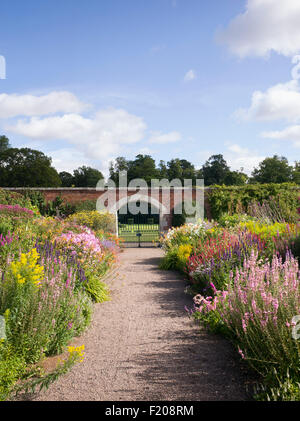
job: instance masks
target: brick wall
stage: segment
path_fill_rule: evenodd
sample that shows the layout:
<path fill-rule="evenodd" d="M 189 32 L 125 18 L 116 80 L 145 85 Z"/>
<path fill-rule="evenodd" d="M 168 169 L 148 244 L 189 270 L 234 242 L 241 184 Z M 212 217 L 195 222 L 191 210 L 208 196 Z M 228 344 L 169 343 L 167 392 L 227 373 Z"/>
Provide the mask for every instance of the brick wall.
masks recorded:
<path fill-rule="evenodd" d="M 98 191 L 94 188 L 5 188 L 8 190 L 17 192 L 21 193 L 27 190 L 37 191 L 41 192 L 44 196 L 46 201 L 53 201 L 57 196 L 61 196 L 65 201 L 69 203 L 74 204 L 89 200 L 96 200 L 105 192 Z M 204 204 L 207 218 L 210 219 L 211 214 L 208 201 L 206 199 Z M 174 195 L 171 189 L 170 205 L 171 211 L 174 207 Z M 128 192 L 129 196 L 130 195 L 136 194 L 137 191 Z M 159 196 L 159 200 L 162 201 L 162 193 L 160 192 Z M 119 198 L 119 193 L 117 188 L 117 201 Z M 193 198 L 195 199 L 195 192 L 194 190 Z M 209 189 L 206 189 L 206 196 L 207 193 Z M 171 217 L 167 219 L 171 221 Z"/>

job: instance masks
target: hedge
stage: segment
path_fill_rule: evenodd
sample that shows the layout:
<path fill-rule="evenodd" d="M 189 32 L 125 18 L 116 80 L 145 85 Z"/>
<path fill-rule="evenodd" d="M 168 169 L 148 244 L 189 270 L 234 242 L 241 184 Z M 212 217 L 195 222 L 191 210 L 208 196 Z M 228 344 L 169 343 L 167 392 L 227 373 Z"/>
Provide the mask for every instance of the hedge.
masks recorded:
<path fill-rule="evenodd" d="M 222 186 L 216 185 L 207 190 L 206 194 L 208 203 L 210 208 L 211 217 L 215 220 L 219 219 L 223 213 L 235 214 L 236 213 L 247 213 L 249 204 L 254 201 L 262 202 L 270 200 L 270 198 L 274 198 L 278 199 L 283 212 L 293 212 L 297 213 L 297 209 L 299 205 L 300 187 L 292 183 L 285 183 L 279 184 L 272 183 L 268 184 L 252 184 L 244 186 Z"/>

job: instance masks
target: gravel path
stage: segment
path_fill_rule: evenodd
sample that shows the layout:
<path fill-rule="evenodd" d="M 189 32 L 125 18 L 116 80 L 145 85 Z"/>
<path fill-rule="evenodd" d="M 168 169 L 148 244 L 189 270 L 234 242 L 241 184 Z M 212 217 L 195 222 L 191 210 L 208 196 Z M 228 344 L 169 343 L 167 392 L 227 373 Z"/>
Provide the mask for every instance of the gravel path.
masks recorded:
<path fill-rule="evenodd" d="M 164 400 L 174 401 L 235 400 L 245 400 L 249 399 L 245 391 L 245 376 L 230 345 L 223 339 L 203 332 L 188 318 L 184 310 L 185 305 L 192 306 L 192 299 L 184 293 L 185 284 L 181 276 L 175 273 L 158 270 L 159 261 L 163 252 L 159 249 L 141 249 L 126 249 L 121 255 L 121 264 L 118 275 L 112 283 L 112 298 L 110 302 L 96 305 L 92 324 L 86 333 L 77 340 L 78 345 L 85 343 L 86 353 L 84 362 L 75 366 L 70 372 L 52 385 L 47 392 L 35 395 L 32 399 L 27 396 L 26 400 L 68 401 L 73 400 L 109 401 Z"/>

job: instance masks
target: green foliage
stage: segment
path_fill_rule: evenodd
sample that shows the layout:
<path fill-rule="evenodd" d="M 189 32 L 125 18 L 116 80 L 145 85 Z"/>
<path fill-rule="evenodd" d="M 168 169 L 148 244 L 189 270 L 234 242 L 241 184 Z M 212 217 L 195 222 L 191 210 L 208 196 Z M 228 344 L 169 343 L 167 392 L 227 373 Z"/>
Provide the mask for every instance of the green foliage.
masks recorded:
<path fill-rule="evenodd" d="M 288 215 L 293 209 L 295 213 L 298 206 L 298 199 L 299 191 L 296 185 L 291 183 L 277 184 L 273 183 L 271 184 L 248 185 L 240 187 L 212 186 L 212 187 L 207 194 L 207 199 L 209 203 L 212 216 L 213 219 L 218 220 L 223 213 L 235 214 L 238 213 L 248 213 L 249 204 L 256 200 L 261 203 L 266 200 L 267 202 L 271 197 L 279 199 L 282 212 L 286 212 Z"/>
<path fill-rule="evenodd" d="M 24 190 L 22 193 L 26 200 L 30 201 L 32 206 L 37 208 L 42 216 L 56 216 L 65 217 L 70 215 L 75 212 L 75 205 L 66 202 L 61 196 L 57 196 L 53 201 L 46 201 L 44 196 L 42 192 L 33 190 Z"/>
<path fill-rule="evenodd" d="M 229 171 L 225 177 L 224 182 L 225 185 L 230 186 L 242 186 L 246 184 L 248 180 L 248 176 L 245 173 L 237 171 Z"/>
<path fill-rule="evenodd" d="M 36 365 L 45 356 L 55 355 L 62 352 L 71 339 L 81 334 L 90 323 L 92 311 L 92 299 L 98 303 L 109 299 L 109 290 L 101 280 L 115 260 L 117 249 L 114 245 L 114 237 L 109 234 L 109 240 L 104 232 L 111 227 L 115 228 L 115 219 L 113 215 L 95 213 L 87 216 L 85 212 L 82 220 L 85 224 L 98 229 L 96 237 L 91 231 L 71 220 L 67 221 L 50 217 L 44 218 L 37 212 L 37 208 L 47 214 L 56 214 L 56 209 L 63 210 L 65 205 L 59 197 L 47 206 L 42 193 L 29 190 L 20 194 L 0 189 L 1 214 L 0 219 L 0 233 L 9 235 L 5 238 L 1 238 L 0 263 L 0 313 L 5 319 L 5 341 L 0 341 L 0 400 L 11 399 L 13 392 L 33 391 L 37 388 L 46 388 L 61 375 L 67 372 L 70 367 L 82 357 L 82 349 L 69 350 L 70 354 L 68 359 L 64 361 L 51 373 L 42 373 Z M 67 244 L 63 244 L 60 250 L 57 245 L 57 240 L 63 233 L 75 235 L 85 234 L 94 241 L 90 248 L 91 254 L 81 243 L 77 254 L 71 258 L 66 249 Z M 96 254 L 92 253 L 99 242 L 100 249 Z M 103 247 L 100 243 L 99 237 L 103 238 Z M 19 209 L 25 207 L 31 209 Z"/>
<path fill-rule="evenodd" d="M 251 182 L 256 183 L 285 183 L 292 182 L 293 178 L 293 167 L 288 164 L 288 160 L 284 157 L 279 157 L 275 155 L 271 158 L 269 157 L 265 159 L 259 164 L 259 168 L 255 168 L 252 174 Z"/>
<path fill-rule="evenodd" d="M 73 184 L 77 187 L 96 187 L 99 180 L 104 178 L 102 173 L 98 170 L 90 167 L 83 166 L 81 167 L 80 167 L 76 170 L 74 170 L 73 180 Z"/>
<path fill-rule="evenodd" d="M 300 161 L 296 161 L 295 164 L 293 171 L 292 180 L 294 182 L 299 185 L 300 185 Z"/>
<path fill-rule="evenodd" d="M 8 190 L 2 189 L 0 187 L 0 204 L 13 205 L 17 205 L 17 204 L 23 207 L 30 209 L 31 207 L 31 200 L 27 197 L 23 197 L 25 196 L 21 194 L 16 192 L 12 192 Z"/>
<path fill-rule="evenodd" d="M 61 181 L 57 172 L 51 165 L 52 160 L 43 153 L 39 151 L 27 148 L 23 148 L 19 149 L 15 148 L 9 148 L 0 153 L 0 185 L 4 187 L 58 187 L 61 185 Z"/>
<path fill-rule="evenodd" d="M 123 157 L 118 157 L 110 166 L 110 178 L 118 185 L 119 172 L 123 171 L 127 171 L 128 181 L 138 178 L 145 179 L 149 186 L 152 179 L 165 179 L 170 181 L 176 179 L 182 180 L 185 179 L 190 179 L 194 181 L 197 177 L 198 173 L 195 169 L 194 165 L 185 159 L 173 159 L 166 163 L 161 160 L 157 167 L 154 159 L 149 155 L 144 155 L 138 154 L 134 160 L 127 160 Z"/>
<path fill-rule="evenodd" d="M 219 155 L 214 155 L 209 158 L 203 166 L 202 170 L 204 181 L 206 186 L 217 184 L 224 184 L 226 177 L 230 170 L 225 160 L 221 154 Z"/>
<path fill-rule="evenodd" d="M 89 211 L 82 211 L 69 216 L 66 221 L 74 222 L 79 225 L 83 225 L 88 227 L 95 231 L 103 230 L 105 232 L 111 233 L 115 233 L 116 228 L 116 224 L 115 215 L 111 214 L 107 212 Z"/>
<path fill-rule="evenodd" d="M 96 200 L 87 200 L 75 204 L 75 213 L 81 212 L 84 211 L 95 211 L 96 209 Z"/>
<path fill-rule="evenodd" d="M 86 271 L 87 278 L 87 282 L 85 286 L 85 289 L 96 303 L 101 303 L 109 300 L 109 291 L 107 287 L 104 283 L 100 281 L 99 277 L 97 276 L 92 272 Z"/>
<path fill-rule="evenodd" d="M 62 187 L 72 187 L 74 184 L 74 179 L 73 175 L 67 172 L 63 171 L 59 173 L 60 180 L 61 178 Z"/>
<path fill-rule="evenodd" d="M 61 352 L 63 348 L 70 340 L 74 336 L 74 332 L 79 333 L 86 326 L 90 316 L 88 309 L 88 301 L 80 296 L 80 292 L 75 293 L 72 289 L 66 287 L 67 268 L 60 267 L 60 278 L 57 276 L 48 282 L 40 282 L 45 276 L 45 266 L 41 266 L 38 262 L 39 256 L 35 249 L 26 254 L 21 254 L 20 259 L 12 262 L 1 281 L 0 286 L 0 313 L 5 314 L 6 330 L 6 335 L 9 342 L 19 355 L 22 355 L 27 363 L 33 363 L 39 360 L 43 354 L 52 355 Z M 53 268 L 54 273 L 58 268 Z"/>
<path fill-rule="evenodd" d="M 242 222 L 246 222 L 253 219 L 252 218 L 252 217 L 246 214 L 235 214 L 231 215 L 227 213 L 225 213 L 219 218 L 218 222 L 219 226 L 223 228 L 231 228 L 235 227 L 241 223 Z"/>
<path fill-rule="evenodd" d="M 64 201 L 65 200 L 60 197 L 62 196 L 56 196 L 56 198 L 52 201 L 45 202 L 41 204 L 39 208 L 40 212 L 43 216 L 54 216 L 65 217 L 70 215 L 74 213 L 75 211 L 75 205 L 73 205 Z"/>
<path fill-rule="evenodd" d="M 24 358 L 16 353 L 12 346 L 6 341 L 0 339 L 0 401 L 6 400 L 9 396 L 15 384 L 19 378 L 23 376 L 26 370 L 26 364 Z"/>
<path fill-rule="evenodd" d="M 300 235 L 298 235 L 294 240 L 291 245 L 291 250 L 294 256 L 298 258 L 300 263 Z"/>
<path fill-rule="evenodd" d="M 166 251 L 178 246 L 185 244 L 191 245 L 195 245 L 201 240 L 205 237 L 205 230 L 211 227 L 211 224 L 208 223 L 201 220 L 196 224 L 186 224 L 180 227 L 170 229 L 160 240 L 162 247 Z"/>
<path fill-rule="evenodd" d="M 266 384 L 260 385 L 256 388 L 255 399 L 259 401 L 300 401 L 300 386 L 299 377 L 298 373 L 291 374 L 289 369 L 286 373 L 279 374 L 275 367 L 269 373 L 265 380 Z"/>
<path fill-rule="evenodd" d="M 165 270 L 177 270 L 183 273 L 185 272 L 185 268 L 188 260 L 192 251 L 192 246 L 187 244 L 183 244 L 168 250 L 164 257 L 161 261 L 160 265 L 160 269 Z"/>
<path fill-rule="evenodd" d="M 163 258 L 160 263 L 159 268 L 163 270 L 175 270 L 177 266 L 178 258 L 178 249 L 179 248 L 175 247 L 166 252 L 165 256 Z"/>
<path fill-rule="evenodd" d="M 24 190 L 23 189 L 22 194 L 25 200 L 29 201 L 32 205 L 33 206 L 39 209 L 40 212 L 45 205 L 45 199 L 43 193 L 39 191 L 33 190 Z"/>
<path fill-rule="evenodd" d="M 5 151 L 11 147 L 9 141 L 9 139 L 5 136 L 1 135 L 3 136 L 0 136 L 0 153 L 4 152 Z"/>
<path fill-rule="evenodd" d="M 229 330 L 223 321 L 221 316 L 217 310 L 206 313 L 194 312 L 192 315 L 193 319 L 201 325 L 205 327 L 208 331 L 217 334 L 221 334 L 228 338 L 232 339 L 232 336 Z"/>
<path fill-rule="evenodd" d="M 10 396 L 17 396 L 21 393 L 31 394 L 35 393 L 36 389 L 40 392 L 43 390 L 47 390 L 51 384 L 57 380 L 61 376 L 65 374 L 78 362 L 82 362 L 84 354 L 84 345 L 76 348 L 74 347 L 69 347 L 69 353 L 67 358 L 62 361 L 59 361 L 56 367 L 53 371 L 49 372 L 45 372 L 42 367 L 37 366 L 32 368 L 31 372 L 30 370 L 11 390 Z"/>
<path fill-rule="evenodd" d="M 1 234 L 4 236 L 8 235 L 9 232 L 13 232 L 13 228 L 14 226 L 12 218 L 9 218 L 5 215 L 0 215 L 0 236 Z"/>

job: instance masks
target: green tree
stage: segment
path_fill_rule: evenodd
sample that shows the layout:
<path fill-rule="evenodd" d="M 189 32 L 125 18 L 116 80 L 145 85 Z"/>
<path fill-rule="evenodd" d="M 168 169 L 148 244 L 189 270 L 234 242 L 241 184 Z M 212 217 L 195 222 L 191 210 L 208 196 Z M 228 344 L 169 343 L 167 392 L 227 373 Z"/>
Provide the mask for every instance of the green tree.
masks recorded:
<path fill-rule="evenodd" d="M 292 177 L 292 181 L 298 184 L 300 184 L 300 161 L 296 161 L 295 164 L 295 165 L 293 169 Z"/>
<path fill-rule="evenodd" d="M 180 159 L 176 158 L 171 160 L 167 163 L 168 173 L 168 177 L 169 181 L 176 179 L 178 179 L 182 180 L 183 178 L 183 168 L 182 168 Z"/>
<path fill-rule="evenodd" d="M 196 171 L 194 165 L 188 161 L 184 159 L 182 159 L 181 158 L 180 163 L 182 170 L 182 178 L 184 179 L 188 179 L 195 180 L 196 178 Z"/>
<path fill-rule="evenodd" d="M 73 178 L 75 187 L 96 187 L 97 183 L 99 180 L 104 178 L 102 173 L 98 170 L 90 167 L 83 166 L 73 171 Z"/>
<path fill-rule="evenodd" d="M 109 175 L 110 179 L 114 181 L 117 187 L 119 184 L 119 173 L 122 171 L 127 171 L 128 173 L 129 165 L 129 161 L 125 159 L 127 158 L 121 157 L 117 157 L 115 160 L 115 161 L 110 162 Z"/>
<path fill-rule="evenodd" d="M 168 179 L 168 170 L 165 161 L 161 160 L 160 161 L 158 167 L 159 180 L 160 179 Z"/>
<path fill-rule="evenodd" d="M 0 153 L 3 152 L 11 147 L 9 141 L 9 140 L 6 136 L 2 135 L 4 136 L 0 136 Z"/>
<path fill-rule="evenodd" d="M 148 185 L 150 184 L 152 179 L 167 179 L 170 181 L 174 179 L 181 179 L 179 180 L 190 179 L 194 180 L 197 178 L 198 174 L 193 164 L 184 159 L 172 159 L 167 164 L 161 159 L 157 167 L 154 159 L 149 155 L 138 154 L 134 160 L 127 160 L 123 157 L 118 157 L 115 161 L 111 162 L 109 171 L 111 179 L 118 185 L 119 175 L 120 171 L 127 171 L 128 181 L 139 178 L 146 180 Z"/>
<path fill-rule="evenodd" d="M 216 184 L 220 185 L 225 184 L 226 178 L 230 172 L 230 169 L 222 154 L 217 155 L 212 155 L 205 163 L 202 168 L 202 172 L 204 180 L 205 185 L 207 186 Z"/>
<path fill-rule="evenodd" d="M 287 158 L 274 155 L 273 157 L 269 157 L 265 159 L 260 163 L 258 168 L 255 168 L 252 174 L 251 183 L 278 183 L 291 182 L 293 178 L 293 167 L 289 165 Z"/>
<path fill-rule="evenodd" d="M 60 180 L 61 178 L 62 187 L 72 187 L 73 184 L 74 186 L 74 179 L 73 175 L 68 172 L 63 171 L 59 173 Z"/>
<path fill-rule="evenodd" d="M 248 180 L 248 176 L 244 173 L 242 172 L 242 168 L 241 171 L 229 171 L 225 177 L 224 184 L 228 186 L 242 186 L 246 184 Z"/>
<path fill-rule="evenodd" d="M 143 179 L 150 185 L 152 179 L 157 179 L 159 175 L 159 171 L 156 167 L 155 161 L 150 155 L 146 155 L 138 154 L 134 161 L 129 161 L 128 176 L 128 181 L 139 178 Z"/>
<path fill-rule="evenodd" d="M 43 152 L 27 148 L 8 148 L 0 153 L 0 185 L 3 187 L 58 187 L 61 185 L 61 181 L 57 172 L 51 165 L 52 161 L 51 158 L 46 156 Z"/>

